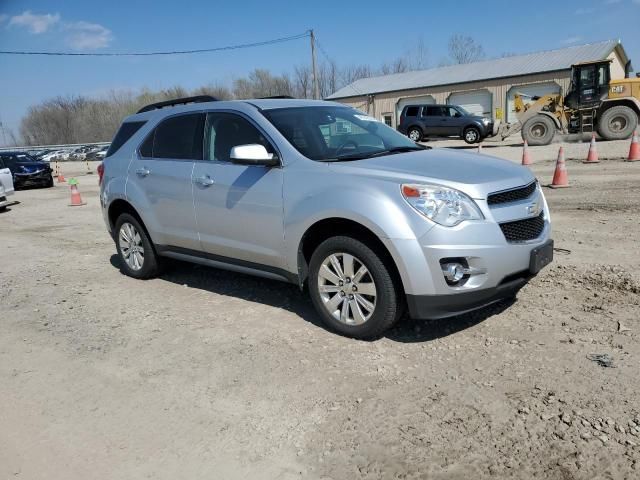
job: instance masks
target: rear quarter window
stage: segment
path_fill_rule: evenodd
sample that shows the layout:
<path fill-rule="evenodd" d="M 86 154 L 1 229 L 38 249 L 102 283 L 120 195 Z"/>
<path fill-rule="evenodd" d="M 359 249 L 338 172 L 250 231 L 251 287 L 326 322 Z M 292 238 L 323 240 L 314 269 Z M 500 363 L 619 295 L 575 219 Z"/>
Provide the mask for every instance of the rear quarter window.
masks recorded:
<path fill-rule="evenodd" d="M 109 157 L 115 153 L 147 122 L 144 121 L 134 121 L 130 122 L 124 122 L 119 129 L 114 138 L 105 156 L 105 157 Z"/>

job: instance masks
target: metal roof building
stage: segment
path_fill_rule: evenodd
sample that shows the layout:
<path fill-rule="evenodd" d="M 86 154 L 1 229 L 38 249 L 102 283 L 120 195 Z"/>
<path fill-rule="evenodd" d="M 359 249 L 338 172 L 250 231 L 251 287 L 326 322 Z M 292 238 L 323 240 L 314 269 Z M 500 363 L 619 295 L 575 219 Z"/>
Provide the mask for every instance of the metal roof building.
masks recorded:
<path fill-rule="evenodd" d="M 460 105 L 473 113 L 487 116 L 505 121 L 515 121 L 513 97 L 516 92 L 532 95 L 540 95 L 566 92 L 570 82 L 570 69 L 572 64 L 610 58 L 612 62 L 611 75 L 613 79 L 624 77 L 629 60 L 620 42 L 615 40 L 601 42 L 459 65 L 454 65 L 424 70 L 360 79 L 330 95 L 327 99 L 340 101 L 365 111 L 394 127 L 403 106 L 409 104 L 448 103 Z"/>

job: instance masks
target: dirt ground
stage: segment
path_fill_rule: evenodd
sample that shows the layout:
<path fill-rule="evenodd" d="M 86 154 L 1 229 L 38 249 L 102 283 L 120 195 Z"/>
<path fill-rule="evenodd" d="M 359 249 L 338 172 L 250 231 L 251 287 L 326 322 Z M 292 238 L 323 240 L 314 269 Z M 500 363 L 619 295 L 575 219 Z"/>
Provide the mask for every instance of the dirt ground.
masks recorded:
<path fill-rule="evenodd" d="M 120 273 L 115 248 L 104 227 L 98 205 L 96 175 L 78 176 L 86 207 L 68 207 L 68 186 L 16 192 L 14 206 L 0 217 L 0 479 L 336 479 L 640 479 L 640 252 L 640 165 L 614 159 L 592 166 L 568 160 L 571 189 L 544 190 L 550 203 L 557 251 L 555 261 L 519 293 L 518 300 L 444 321 L 404 321 L 379 341 L 363 342 L 340 337 L 320 327 L 308 299 L 293 286 L 178 262 L 159 279 L 135 281 Z M 532 167 L 543 183 L 550 182 L 554 162 L 544 159 Z M 606 368 L 587 358 L 591 354 L 608 354 L 614 363 Z M 81 164 L 64 164 L 65 176 L 83 173 Z"/>

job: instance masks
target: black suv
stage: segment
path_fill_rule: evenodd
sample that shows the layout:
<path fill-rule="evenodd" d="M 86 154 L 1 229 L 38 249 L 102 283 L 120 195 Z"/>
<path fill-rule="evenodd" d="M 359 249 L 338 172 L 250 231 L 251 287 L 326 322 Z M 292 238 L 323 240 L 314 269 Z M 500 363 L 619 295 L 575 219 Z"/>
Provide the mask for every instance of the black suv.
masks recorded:
<path fill-rule="evenodd" d="M 420 141 L 425 137 L 456 137 L 464 139 L 466 143 L 471 144 L 478 142 L 493 134 L 493 124 L 491 120 L 483 117 L 472 115 L 461 107 L 454 105 L 406 105 L 402 111 L 398 131 L 416 142 Z"/>

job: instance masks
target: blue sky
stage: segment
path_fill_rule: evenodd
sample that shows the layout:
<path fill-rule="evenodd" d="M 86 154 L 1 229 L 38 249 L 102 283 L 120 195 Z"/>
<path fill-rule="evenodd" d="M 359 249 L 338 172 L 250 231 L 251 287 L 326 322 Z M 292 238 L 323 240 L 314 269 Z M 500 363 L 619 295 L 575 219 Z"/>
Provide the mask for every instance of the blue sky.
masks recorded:
<path fill-rule="evenodd" d="M 429 50 L 429 66 L 436 66 L 447 53 L 447 40 L 454 32 L 469 35 L 481 43 L 489 57 L 558 48 L 569 45 L 619 38 L 640 72 L 640 0 L 542 0 L 536 3 L 515 0 L 471 1 L 467 0 L 419 2 L 422 11 L 415 11 L 415 3 L 372 0 L 326 1 L 320 2 L 267 0 L 219 1 L 88 1 L 0 0 L 0 50 L 45 50 L 90 52 L 171 50 L 213 47 L 254 42 L 301 33 L 313 27 L 325 52 L 341 65 L 367 63 L 376 67 L 410 49 L 421 36 Z M 160 88 L 180 85 L 190 88 L 213 82 L 227 83 L 259 66 L 280 74 L 309 61 L 308 39 L 237 51 L 173 57 L 121 58 L 0 56 L 0 120 L 17 134 L 20 120 L 29 105 L 57 95 L 100 95 L 112 89 Z"/>

